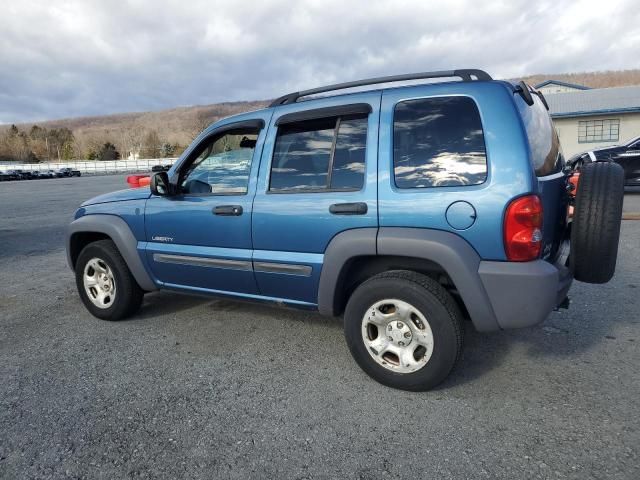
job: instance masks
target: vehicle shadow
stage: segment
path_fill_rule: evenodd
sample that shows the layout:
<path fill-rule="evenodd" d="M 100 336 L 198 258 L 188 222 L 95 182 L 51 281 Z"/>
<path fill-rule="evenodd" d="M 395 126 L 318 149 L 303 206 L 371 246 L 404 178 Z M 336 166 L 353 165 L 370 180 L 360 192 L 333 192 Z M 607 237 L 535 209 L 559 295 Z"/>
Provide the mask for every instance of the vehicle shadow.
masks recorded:
<path fill-rule="evenodd" d="M 601 305 L 606 299 L 607 295 L 590 294 L 586 292 L 579 292 L 579 298 L 591 297 L 591 303 L 575 305 L 568 311 L 555 312 L 542 324 L 527 329 L 486 333 L 477 332 L 469 320 L 464 322 L 464 348 L 460 361 L 448 379 L 437 389 L 447 389 L 468 383 L 482 377 L 488 372 L 497 368 L 507 361 L 508 353 L 516 346 L 525 345 L 525 355 L 532 357 L 562 357 L 574 355 L 594 347 L 598 342 L 616 340 L 612 333 L 616 322 L 630 321 L 636 323 L 635 317 L 615 316 L 602 321 L 593 305 L 606 309 L 606 305 Z M 246 327 L 256 328 L 251 319 L 262 317 L 270 321 L 303 322 L 321 323 L 331 330 L 327 335 L 335 336 L 335 330 L 341 330 L 343 319 L 339 317 L 326 317 L 314 312 L 296 310 L 275 305 L 223 299 L 216 299 L 165 292 L 149 294 L 136 318 L 148 320 L 168 315 L 172 317 L 181 312 L 202 307 L 213 310 L 222 316 L 232 313 L 236 322 L 246 323 Z M 280 334 L 266 326 L 262 334 L 267 343 L 278 343 Z M 578 289 L 587 291 L 591 287 L 578 284 Z M 635 287 L 626 286 L 627 294 Z M 573 303 L 583 303 L 579 300 Z M 269 340 L 269 335 L 275 336 Z"/>
<path fill-rule="evenodd" d="M 201 296 L 188 295 L 166 291 L 159 291 L 157 292 L 151 292 L 146 294 L 139 312 L 131 319 L 150 319 L 155 318 L 161 315 L 171 315 L 195 308 L 212 300 Z"/>
<path fill-rule="evenodd" d="M 640 279 L 636 272 L 640 257 L 637 239 L 640 234 L 640 221 L 624 221 L 622 225 L 616 273 L 609 283 L 601 285 L 587 284 L 575 281 L 570 292 L 571 305 L 569 309 L 552 312 L 544 322 L 539 325 L 525 329 L 485 333 L 478 332 L 467 321 L 464 353 L 458 366 L 440 388 L 447 388 L 470 381 L 506 362 L 510 350 L 517 348 L 523 351 L 518 353 L 534 360 L 538 358 L 563 358 L 575 356 L 595 348 L 603 342 L 615 342 L 620 349 L 629 343 L 640 342 L 640 338 L 635 338 L 627 326 L 640 324 L 637 312 L 640 305 Z"/>
<path fill-rule="evenodd" d="M 511 361 L 510 352 L 518 348 L 517 361 L 522 362 L 522 355 L 534 361 L 539 357 L 571 357 L 594 348 L 600 343 L 613 341 L 624 342 L 640 341 L 615 333 L 622 326 L 640 323 L 636 314 L 640 301 L 640 280 L 635 272 L 635 266 L 639 263 L 640 251 L 633 242 L 640 234 L 640 222 L 623 222 L 616 275 L 610 283 L 602 285 L 591 285 L 575 282 L 570 294 L 572 301 L 570 309 L 551 313 L 548 319 L 540 325 L 524 329 L 486 333 L 477 332 L 469 320 L 465 322 L 465 345 L 460 361 L 448 379 L 438 389 L 447 389 L 470 382 Z M 176 314 L 190 309 L 201 308 L 219 313 L 213 321 L 230 322 L 229 318 L 233 318 L 234 327 L 240 330 L 244 328 L 259 329 L 266 343 L 277 344 L 287 327 L 280 322 L 305 323 L 325 324 L 329 330 L 326 334 L 336 339 L 340 337 L 343 319 L 326 317 L 314 312 L 297 310 L 272 304 L 191 296 L 168 292 L 156 292 L 148 294 L 137 318 L 150 319 L 155 317 Z M 266 322 L 279 322 L 280 328 L 272 329 L 255 322 L 256 318 Z M 202 317 L 202 312 L 194 312 L 196 317 Z M 203 320 L 201 325 L 207 325 L 210 319 Z M 205 338 L 208 332 L 202 331 Z"/>
<path fill-rule="evenodd" d="M 311 319 L 315 322 L 331 324 L 342 326 L 342 319 L 324 316 L 314 311 L 297 309 L 272 303 L 219 297 L 212 297 L 162 291 L 147 293 L 141 309 L 133 318 L 142 319 L 148 319 L 157 317 L 161 315 L 170 315 L 200 307 L 206 306 L 219 313 L 236 313 L 243 317 L 251 318 L 263 316 L 300 321 Z"/>

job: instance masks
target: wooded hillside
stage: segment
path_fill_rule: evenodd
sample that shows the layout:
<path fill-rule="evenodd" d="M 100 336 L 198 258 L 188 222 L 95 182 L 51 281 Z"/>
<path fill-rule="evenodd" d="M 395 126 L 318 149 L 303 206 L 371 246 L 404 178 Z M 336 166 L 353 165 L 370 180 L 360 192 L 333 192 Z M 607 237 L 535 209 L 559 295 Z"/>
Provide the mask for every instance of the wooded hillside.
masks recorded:
<path fill-rule="evenodd" d="M 243 112 L 262 108 L 269 103 L 265 102 L 238 102 L 178 108 L 153 112 L 139 112 L 100 116 L 82 117 L 41 122 L 37 124 L 24 124 L 0 126 L 0 161 L 20 161 L 29 162 L 80 159 L 99 159 L 108 160 L 128 157 L 133 154 L 141 158 L 177 157 L 201 131 L 211 123 L 221 118 Z"/>
<path fill-rule="evenodd" d="M 538 84 L 551 79 L 577 84 L 594 88 L 604 88 L 634 85 L 640 85 L 640 69 L 635 70 L 613 71 L 556 74 L 538 74 L 520 78 L 531 85 Z"/>
<path fill-rule="evenodd" d="M 176 108 L 152 112 L 140 112 L 56 120 L 31 124 L 10 125 L 0 126 L 0 161 L 12 160 L 30 162 L 75 159 L 109 159 L 137 155 L 141 158 L 173 157 L 179 155 L 199 132 L 212 122 L 224 117 L 246 111 L 263 108 L 269 101 L 251 101 Z M 598 88 L 640 84 L 640 70 L 627 70 L 560 74 L 538 74 L 521 78 L 533 85 L 551 79 Z"/>

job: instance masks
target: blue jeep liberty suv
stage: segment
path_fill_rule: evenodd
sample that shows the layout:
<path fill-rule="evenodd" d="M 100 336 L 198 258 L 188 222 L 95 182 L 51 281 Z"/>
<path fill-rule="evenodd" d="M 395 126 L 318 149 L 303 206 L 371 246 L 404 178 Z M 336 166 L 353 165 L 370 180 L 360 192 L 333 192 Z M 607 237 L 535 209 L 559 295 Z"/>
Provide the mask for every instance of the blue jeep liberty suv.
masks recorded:
<path fill-rule="evenodd" d="M 114 321 L 136 313 L 146 292 L 160 289 L 271 302 L 344 317 L 344 334 L 353 357 L 365 372 L 384 385 L 410 390 L 428 390 L 446 378 L 459 358 L 463 343 L 463 322 L 468 319 L 479 332 L 526 327 L 541 323 L 553 309 L 568 305 L 567 294 L 573 279 L 594 283 L 608 282 L 614 274 L 619 236 L 624 178 L 619 165 L 599 162 L 583 166 L 578 173 L 567 167 L 543 95 L 523 82 L 496 81 L 482 70 L 453 70 L 368 79 L 288 94 L 275 100 L 268 108 L 219 120 L 203 131 L 168 172 L 155 173 L 148 188 L 131 189 L 99 196 L 82 204 L 68 230 L 67 251 L 82 302 L 95 317 Z M 568 180 L 579 173 L 578 182 Z"/>

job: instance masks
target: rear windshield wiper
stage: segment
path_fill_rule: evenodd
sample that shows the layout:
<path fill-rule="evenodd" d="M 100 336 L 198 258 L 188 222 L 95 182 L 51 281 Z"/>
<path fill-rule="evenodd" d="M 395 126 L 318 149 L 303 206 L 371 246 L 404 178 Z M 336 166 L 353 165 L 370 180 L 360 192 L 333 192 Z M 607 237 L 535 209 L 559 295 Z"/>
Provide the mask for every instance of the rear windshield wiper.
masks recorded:
<path fill-rule="evenodd" d="M 534 103 L 532 93 L 538 96 L 548 112 L 549 106 L 543 94 L 539 91 L 528 86 L 524 81 L 520 81 L 515 87 L 515 92 L 521 95 L 524 101 L 531 107 Z"/>

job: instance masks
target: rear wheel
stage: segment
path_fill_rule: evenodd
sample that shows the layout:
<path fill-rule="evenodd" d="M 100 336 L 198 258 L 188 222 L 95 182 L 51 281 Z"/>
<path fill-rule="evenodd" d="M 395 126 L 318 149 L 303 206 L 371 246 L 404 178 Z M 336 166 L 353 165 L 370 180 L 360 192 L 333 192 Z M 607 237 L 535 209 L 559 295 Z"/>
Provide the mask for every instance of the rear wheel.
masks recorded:
<path fill-rule="evenodd" d="M 612 278 L 615 271 L 621 222 L 624 193 L 624 171 L 620 165 L 610 162 L 592 162 L 581 167 L 576 197 L 576 202 L 571 234 L 570 266 L 575 279 L 587 283 L 606 283 Z"/>
<path fill-rule="evenodd" d="M 463 337 L 460 312 L 452 297 L 438 283 L 423 275 L 406 271 L 390 271 L 375 276 L 360 285 L 350 298 L 345 311 L 345 337 L 354 359 L 367 374 L 384 385 L 405 390 L 422 391 L 432 388 L 444 380 L 453 368 L 461 353 Z"/>
<path fill-rule="evenodd" d="M 123 319 L 135 313 L 140 307 L 144 293 L 135 280 L 114 243 L 110 240 L 101 240 L 87 245 L 81 252 L 76 263 L 76 282 L 79 294 L 85 306 L 91 314 L 98 318 L 106 320 L 118 320 Z"/>

